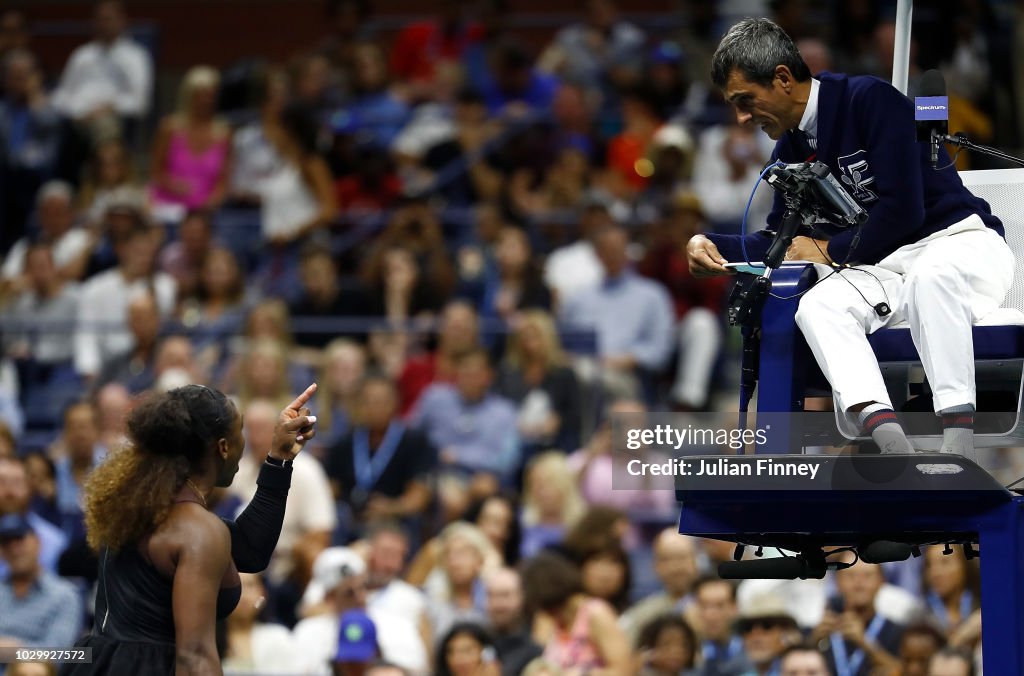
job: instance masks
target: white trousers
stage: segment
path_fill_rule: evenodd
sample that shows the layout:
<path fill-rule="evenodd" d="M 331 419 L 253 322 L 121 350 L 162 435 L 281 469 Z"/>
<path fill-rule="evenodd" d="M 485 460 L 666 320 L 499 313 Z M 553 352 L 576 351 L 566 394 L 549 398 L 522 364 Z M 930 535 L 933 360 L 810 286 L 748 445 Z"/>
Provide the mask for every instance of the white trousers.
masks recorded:
<path fill-rule="evenodd" d="M 671 393 L 672 399 L 677 403 L 696 408 L 705 405 L 709 394 L 711 378 L 716 358 L 721 348 L 723 333 L 719 318 L 716 314 L 704 307 L 695 307 L 688 311 L 677 324 L 679 357 L 678 355 L 675 381 Z"/>
<path fill-rule="evenodd" d="M 864 402 L 877 402 L 892 406 L 867 335 L 884 327 L 907 323 L 930 384 L 936 411 L 964 404 L 976 405 L 973 340 L 970 326 L 1000 306 L 1014 278 L 1014 257 L 1007 244 L 975 215 L 913 244 L 902 247 L 875 265 L 857 266 L 824 278 L 833 269 L 818 264 L 819 282 L 801 298 L 795 319 L 832 387 L 838 410 L 844 411 Z M 885 301 L 893 313 L 881 318 L 871 306 Z"/>

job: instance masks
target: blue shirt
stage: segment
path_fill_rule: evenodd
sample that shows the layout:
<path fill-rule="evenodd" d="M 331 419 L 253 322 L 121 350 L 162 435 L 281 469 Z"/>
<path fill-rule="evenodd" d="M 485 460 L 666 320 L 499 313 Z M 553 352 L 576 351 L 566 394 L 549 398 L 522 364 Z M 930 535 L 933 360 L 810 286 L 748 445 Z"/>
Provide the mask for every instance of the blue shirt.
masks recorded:
<path fill-rule="evenodd" d="M 473 472 L 489 472 L 508 479 L 518 467 L 520 458 L 516 408 L 510 401 L 496 394 L 488 394 L 478 402 L 466 402 L 454 385 L 435 382 L 425 390 L 412 416 L 412 424 L 419 426 L 439 451 L 449 448 L 456 453 L 456 467 Z"/>
<path fill-rule="evenodd" d="M 73 584 L 46 571 L 41 571 L 36 581 L 30 586 L 28 594 L 22 598 L 15 596 L 11 583 L 6 577 L 0 584 L 0 636 L 10 636 L 30 646 L 70 647 L 78 637 L 83 624 L 83 603 Z"/>
<path fill-rule="evenodd" d="M 615 279 L 607 278 L 597 287 L 581 291 L 568 299 L 561 314 L 561 319 L 573 328 L 595 330 L 597 337 L 598 351 L 601 356 L 631 355 L 639 365 L 649 369 L 660 369 L 671 355 L 674 341 L 674 309 L 667 291 L 658 283 L 639 276 L 627 270 Z"/>
<path fill-rule="evenodd" d="M 836 262 L 875 264 L 900 247 L 916 242 L 976 213 L 987 226 L 1003 236 L 1003 225 L 992 213 L 988 204 L 965 188 L 954 166 L 936 171 L 931 166 L 929 144 L 916 142 L 913 102 L 888 83 L 876 77 L 821 73 L 819 79 L 815 159 L 828 165 L 832 173 L 870 216 L 861 228 L 846 228 L 829 239 L 828 254 Z M 768 230 L 747 235 L 746 244 L 751 261 L 762 260 L 780 223 L 785 206 L 778 192 L 768 220 Z M 708 235 L 728 261 L 743 261 L 739 235 Z M 807 161 L 794 146 L 788 133 L 778 141 L 771 159 L 789 163 Z M 939 148 L 939 167 L 950 165 L 950 159 L 944 147 Z"/>

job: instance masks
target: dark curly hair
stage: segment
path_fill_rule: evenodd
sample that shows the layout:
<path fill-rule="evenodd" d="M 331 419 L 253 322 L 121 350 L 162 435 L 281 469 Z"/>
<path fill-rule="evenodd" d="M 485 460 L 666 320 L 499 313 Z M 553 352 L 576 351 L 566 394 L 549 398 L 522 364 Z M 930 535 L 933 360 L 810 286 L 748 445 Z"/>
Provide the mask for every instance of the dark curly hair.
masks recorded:
<path fill-rule="evenodd" d="M 185 483 L 190 472 L 199 469 L 210 455 L 218 440 L 227 437 L 237 414 L 232 404 L 222 393 L 200 385 L 190 385 L 167 392 L 151 395 L 129 414 L 126 425 L 129 442 L 114 452 L 91 473 L 84 486 L 84 511 L 89 545 L 98 551 L 103 546 L 116 551 L 151 532 L 166 518 L 175 496 Z"/>
<path fill-rule="evenodd" d="M 457 637 L 461 635 L 467 635 L 477 642 L 482 649 L 494 648 L 494 640 L 486 628 L 474 622 L 463 621 L 455 623 L 439 642 L 435 662 L 435 675 L 440 676 L 451 676 L 452 672 L 448 664 L 447 651 L 449 644 Z"/>

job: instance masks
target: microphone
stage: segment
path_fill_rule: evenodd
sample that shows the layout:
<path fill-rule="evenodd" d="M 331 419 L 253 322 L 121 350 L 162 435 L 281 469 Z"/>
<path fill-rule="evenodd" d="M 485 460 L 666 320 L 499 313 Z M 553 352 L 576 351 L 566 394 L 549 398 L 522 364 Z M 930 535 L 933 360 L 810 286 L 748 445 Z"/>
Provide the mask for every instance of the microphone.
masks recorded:
<path fill-rule="evenodd" d="M 867 563 L 876 564 L 903 561 L 907 559 L 911 556 L 911 546 L 907 543 L 879 540 L 862 545 L 858 550 L 859 559 Z"/>
<path fill-rule="evenodd" d="M 723 579 L 823 579 L 827 568 L 823 565 L 815 565 L 804 558 L 792 556 L 775 558 L 720 562 L 718 566 L 719 576 Z"/>
<path fill-rule="evenodd" d="M 930 158 L 933 169 L 937 168 L 939 146 L 942 139 L 948 132 L 948 99 L 945 82 L 941 72 L 933 69 L 925 72 L 921 79 L 918 94 L 914 99 L 916 132 L 918 142 L 928 142 L 930 146 Z"/>

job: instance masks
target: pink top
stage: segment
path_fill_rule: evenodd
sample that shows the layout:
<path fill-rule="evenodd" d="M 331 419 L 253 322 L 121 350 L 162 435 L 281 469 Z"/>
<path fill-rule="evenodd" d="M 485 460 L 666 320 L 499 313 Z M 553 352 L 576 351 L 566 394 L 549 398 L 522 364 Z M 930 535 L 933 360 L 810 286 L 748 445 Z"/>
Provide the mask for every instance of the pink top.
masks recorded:
<path fill-rule="evenodd" d="M 204 151 L 195 153 L 189 146 L 185 130 L 180 129 L 173 132 L 169 141 L 166 163 L 166 173 L 170 178 L 184 180 L 192 187 L 187 195 L 181 196 L 172 194 L 157 186 L 153 187 L 152 194 L 155 201 L 159 203 L 179 204 L 191 209 L 204 206 L 214 191 L 219 180 L 226 167 L 228 148 L 228 139 L 222 139 L 214 143 Z"/>
<path fill-rule="evenodd" d="M 543 658 L 566 670 L 571 669 L 588 670 L 605 666 L 590 632 L 590 617 L 595 608 L 606 602 L 593 598 L 585 601 L 580 605 L 573 623 L 568 632 L 557 630 L 547 644 Z"/>

